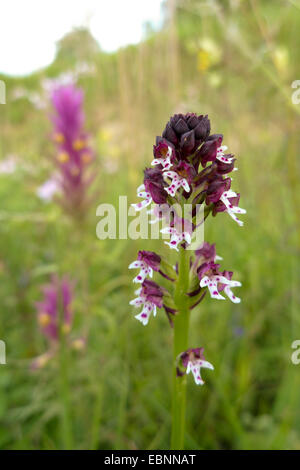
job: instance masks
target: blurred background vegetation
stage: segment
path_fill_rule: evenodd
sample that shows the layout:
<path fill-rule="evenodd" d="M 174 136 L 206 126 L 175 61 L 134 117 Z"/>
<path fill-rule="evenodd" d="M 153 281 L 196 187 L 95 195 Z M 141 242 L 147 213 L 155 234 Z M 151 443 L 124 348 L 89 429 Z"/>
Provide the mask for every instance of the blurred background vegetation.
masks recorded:
<path fill-rule="evenodd" d="M 186 447 L 192 449 L 300 449 L 300 367 L 291 363 L 291 343 L 300 337 L 299 306 L 300 195 L 299 188 L 299 123 L 300 105 L 293 104 L 291 83 L 299 77 L 300 49 L 299 45 L 300 3 L 295 0 L 227 0 L 221 1 L 179 0 L 165 2 L 165 20 L 161 31 L 155 32 L 148 26 L 146 39 L 138 45 L 125 47 L 114 53 L 103 53 L 87 29 L 78 29 L 69 33 L 59 42 L 55 61 L 47 68 L 26 77 L 0 76 L 6 82 L 6 105 L 1 105 L 0 122 L 0 267 L 1 337 L 7 344 L 7 365 L 0 365 L 0 447 L 11 449 L 58 449 L 64 446 L 61 431 L 62 402 L 57 386 L 57 363 L 55 359 L 39 370 L 31 371 L 32 360 L 46 351 L 48 346 L 38 327 L 35 302 L 41 299 L 40 287 L 48 281 L 52 273 L 66 274 L 76 281 L 74 307 L 75 319 L 71 335 L 86 337 L 84 350 L 72 351 L 69 373 L 74 449 L 165 449 L 169 448 L 172 332 L 163 311 L 145 328 L 135 320 L 128 302 L 133 296 L 132 274 L 127 268 L 140 248 L 164 251 L 162 241 L 138 240 L 97 240 L 96 235 L 96 206 L 105 202 L 118 205 L 118 195 L 127 195 L 129 203 L 136 202 L 136 188 L 142 181 L 142 170 L 152 160 L 152 145 L 172 113 L 190 111 L 210 116 L 213 132 L 224 134 L 224 142 L 238 158 L 239 171 L 234 176 L 234 189 L 241 192 L 241 204 L 248 212 L 242 230 L 223 213 L 206 222 L 205 240 L 217 243 L 217 251 L 224 259 L 224 268 L 235 271 L 234 278 L 242 281 L 242 304 L 220 303 L 207 298 L 193 313 L 190 346 L 204 346 L 207 359 L 215 365 L 215 372 L 205 375 L 206 385 L 199 389 L 189 379 Z M 50 109 L 45 88 L 49 80 L 61 79 L 62 74 L 72 74 L 85 93 L 86 130 L 92 135 L 97 157 L 94 163 L 96 198 L 91 205 L 86 224 L 74 224 L 54 201 L 46 203 L 37 197 L 37 188 L 53 175 L 55 149 L 51 138 Z"/>

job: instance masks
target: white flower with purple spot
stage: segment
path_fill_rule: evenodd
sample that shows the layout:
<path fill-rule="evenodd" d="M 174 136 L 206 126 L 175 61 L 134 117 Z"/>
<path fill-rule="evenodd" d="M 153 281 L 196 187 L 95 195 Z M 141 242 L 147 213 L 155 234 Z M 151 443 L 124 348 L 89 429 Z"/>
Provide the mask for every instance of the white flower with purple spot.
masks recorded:
<path fill-rule="evenodd" d="M 218 283 L 225 285 L 224 290 L 225 293 L 228 297 L 233 303 L 240 303 L 241 299 L 235 296 L 231 290 L 231 288 L 236 287 L 240 287 L 241 283 L 238 281 L 228 280 L 225 276 L 217 274 L 207 275 L 202 278 L 200 282 L 200 288 L 208 287 L 211 297 L 220 300 L 225 300 L 225 297 L 220 294 L 218 290 Z"/>
<path fill-rule="evenodd" d="M 201 376 L 200 370 L 203 368 L 214 370 L 213 366 L 210 362 L 206 361 L 203 352 L 203 348 L 191 348 L 186 351 L 180 354 L 178 358 L 177 375 L 179 377 L 183 376 L 184 374 L 188 374 L 192 371 L 196 385 L 202 385 L 205 383 Z"/>
<path fill-rule="evenodd" d="M 137 188 L 137 196 L 144 199 L 140 202 L 135 204 L 131 204 L 131 206 L 135 208 L 136 211 L 140 211 L 144 208 L 148 206 L 152 203 L 152 197 L 150 193 L 146 191 L 145 190 L 145 185 L 143 184 Z"/>
<path fill-rule="evenodd" d="M 165 170 L 170 170 L 170 169 L 172 166 L 171 160 L 172 154 L 173 151 L 171 147 L 165 145 L 165 146 L 167 149 L 166 153 L 164 158 L 155 158 L 151 163 L 152 166 L 157 165 L 162 165 L 164 171 Z"/>
<path fill-rule="evenodd" d="M 207 361 L 200 359 L 195 359 L 192 361 L 188 361 L 186 372 L 187 375 L 190 372 L 192 372 L 196 384 L 198 385 L 202 385 L 205 383 L 201 376 L 200 369 L 203 368 L 207 368 L 213 370 L 214 370 L 214 368 L 212 364 Z"/>
<path fill-rule="evenodd" d="M 142 295 L 142 288 L 141 288 L 134 292 L 136 293 L 135 294 L 139 296 L 128 303 L 136 307 L 144 306 L 141 312 L 137 315 L 135 315 L 135 318 L 141 322 L 144 326 L 147 325 L 151 314 L 152 312 L 154 317 L 155 317 L 157 312 L 157 308 L 155 304 L 147 299 L 146 295 Z"/>
<path fill-rule="evenodd" d="M 234 159 L 234 157 L 226 157 L 224 153 L 228 148 L 227 146 L 223 145 L 224 146 L 220 146 L 217 150 L 217 154 L 216 159 L 217 159 L 223 163 L 227 164 L 231 164 Z"/>
<path fill-rule="evenodd" d="M 244 222 L 238 219 L 235 214 L 245 214 L 246 210 L 232 204 L 229 200 L 230 198 L 234 198 L 238 197 L 236 193 L 235 192 L 231 190 L 226 190 L 228 191 L 224 191 L 220 199 L 226 207 L 226 212 L 241 226 L 243 226 Z"/>
<path fill-rule="evenodd" d="M 153 276 L 153 270 L 145 261 L 141 260 L 136 260 L 129 265 L 129 269 L 140 269 L 140 272 L 133 280 L 134 283 L 143 283 L 143 282 L 146 278 L 148 276 L 152 278 Z"/>
<path fill-rule="evenodd" d="M 164 188 L 167 193 L 172 197 L 174 197 L 175 196 L 177 191 L 182 187 L 186 192 L 190 192 L 190 187 L 188 181 L 183 177 L 174 171 L 165 171 L 163 174 L 164 179 L 168 178 L 172 181 L 170 185 L 166 188 Z"/>
<path fill-rule="evenodd" d="M 165 244 L 169 246 L 172 249 L 176 249 L 174 250 L 179 251 L 178 246 L 178 244 L 184 241 L 188 244 L 192 243 L 191 242 L 191 235 L 188 231 L 180 232 L 174 227 L 166 227 L 162 229 L 159 231 L 163 234 L 170 234 L 171 236 L 170 242 L 165 241 Z"/>
<path fill-rule="evenodd" d="M 151 313 L 156 317 L 157 307 L 162 308 L 163 306 L 163 298 L 165 289 L 161 288 L 158 284 L 150 280 L 145 280 L 140 288 L 135 293 L 139 296 L 131 301 L 130 300 L 130 304 L 136 307 L 143 306 L 142 311 L 134 317 L 137 319 L 144 325 L 148 323 Z"/>

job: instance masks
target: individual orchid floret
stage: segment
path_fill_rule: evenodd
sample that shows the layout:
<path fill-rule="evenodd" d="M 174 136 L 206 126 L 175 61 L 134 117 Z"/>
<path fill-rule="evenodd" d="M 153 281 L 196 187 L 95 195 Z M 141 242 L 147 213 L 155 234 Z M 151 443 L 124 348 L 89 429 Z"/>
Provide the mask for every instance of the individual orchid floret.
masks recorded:
<path fill-rule="evenodd" d="M 146 279 L 143 283 L 141 288 L 134 292 L 139 296 L 128 303 L 136 307 L 143 306 L 142 311 L 134 317 L 139 320 L 143 325 L 147 325 L 152 312 L 154 317 L 156 315 L 157 307 L 162 309 L 163 305 L 163 299 L 164 291 L 159 285 L 152 281 Z"/>
<path fill-rule="evenodd" d="M 163 173 L 164 178 L 168 178 L 172 180 L 171 184 L 164 190 L 172 197 L 175 197 L 177 191 L 182 187 L 184 191 L 188 192 L 190 191 L 190 187 L 188 181 L 183 177 L 174 171 L 167 171 Z"/>
<path fill-rule="evenodd" d="M 205 201 L 207 205 L 214 203 L 213 216 L 218 212 L 226 211 L 240 226 L 243 226 L 243 222 L 237 218 L 235 214 L 245 214 L 246 210 L 238 207 L 239 195 L 230 189 L 231 183 L 231 178 L 229 177 L 224 179 L 221 177 L 219 177 L 210 182 L 206 191 L 206 196 Z"/>
<path fill-rule="evenodd" d="M 144 200 L 136 204 L 132 204 L 136 211 L 140 211 L 151 204 L 153 201 L 157 204 L 163 204 L 167 201 L 167 196 L 164 190 L 164 188 L 166 185 L 163 178 L 162 173 L 159 169 L 155 168 L 146 168 L 144 172 L 144 183 L 138 187 L 137 192 L 137 196 Z"/>
<path fill-rule="evenodd" d="M 220 200 L 224 205 L 226 207 L 225 211 L 239 224 L 237 225 L 243 226 L 243 221 L 239 220 L 235 214 L 245 214 L 246 210 L 239 207 L 237 206 L 239 205 L 234 205 L 236 200 L 239 201 L 239 195 L 233 191 L 231 190 L 227 190 L 229 191 L 224 191 L 220 198 Z"/>
<path fill-rule="evenodd" d="M 217 148 L 217 152 L 216 159 L 223 163 L 227 164 L 231 164 L 234 160 L 234 157 L 230 155 L 223 153 L 229 148 L 226 146 L 221 146 Z"/>
<path fill-rule="evenodd" d="M 72 323 L 73 315 L 71 307 L 73 294 L 73 284 L 66 278 L 60 279 L 54 275 L 50 284 L 43 287 L 44 299 L 36 304 L 38 313 L 38 320 L 41 330 L 46 337 L 53 342 L 58 341 L 61 333 L 66 334 L 70 332 Z"/>
<path fill-rule="evenodd" d="M 207 368 L 213 370 L 215 369 L 212 364 L 205 360 L 203 353 L 204 348 L 191 348 L 186 351 L 180 354 L 178 358 L 177 375 L 179 377 L 185 374 L 192 372 L 196 385 L 202 385 L 205 383 L 201 376 L 200 372 L 201 368 Z"/>
<path fill-rule="evenodd" d="M 158 144 L 154 146 L 154 154 L 155 158 L 151 163 L 151 165 L 161 165 L 164 171 L 165 170 L 169 170 L 172 166 L 172 164 L 171 159 L 174 151 L 172 147 L 162 140 Z"/>
<path fill-rule="evenodd" d="M 181 219 L 176 216 L 169 227 L 165 227 L 159 231 L 163 234 L 169 234 L 171 237 L 170 242 L 165 242 L 170 248 L 179 251 L 178 246 L 181 242 L 185 241 L 188 245 L 191 244 L 191 240 L 193 229 L 193 224 L 186 219 Z"/>
<path fill-rule="evenodd" d="M 197 273 L 200 283 L 201 288 L 207 287 L 209 291 L 212 298 L 220 300 L 225 300 L 225 297 L 220 294 L 223 289 L 226 294 L 233 303 L 238 303 L 242 300 L 237 297 L 232 293 L 231 288 L 241 286 L 241 283 L 238 281 L 232 281 L 227 274 L 227 278 L 226 276 L 219 272 L 220 265 L 212 261 L 204 263 L 198 268 Z M 225 285 L 227 288 L 225 291 Z"/>
<path fill-rule="evenodd" d="M 216 159 L 216 161 L 215 161 L 217 173 L 220 175 L 224 175 L 225 176 L 232 172 L 236 171 L 239 169 L 234 166 L 235 164 L 236 159 L 230 154 L 231 161 L 230 163 L 226 162 L 221 161 L 223 160 Z"/>
<path fill-rule="evenodd" d="M 178 165 L 174 166 L 174 171 L 167 171 L 163 173 L 164 179 L 168 178 L 172 180 L 171 184 L 166 190 L 170 196 L 174 197 L 179 188 L 182 187 L 186 193 L 190 193 L 191 186 L 196 175 L 195 168 L 191 164 L 184 161 L 180 161 Z"/>
<path fill-rule="evenodd" d="M 137 260 L 133 262 L 129 265 L 129 269 L 140 269 L 140 273 L 134 278 L 133 282 L 138 283 L 143 283 L 147 276 L 153 277 L 153 271 L 159 271 L 160 264 L 161 260 L 160 256 L 153 252 L 149 251 L 139 251 Z"/>

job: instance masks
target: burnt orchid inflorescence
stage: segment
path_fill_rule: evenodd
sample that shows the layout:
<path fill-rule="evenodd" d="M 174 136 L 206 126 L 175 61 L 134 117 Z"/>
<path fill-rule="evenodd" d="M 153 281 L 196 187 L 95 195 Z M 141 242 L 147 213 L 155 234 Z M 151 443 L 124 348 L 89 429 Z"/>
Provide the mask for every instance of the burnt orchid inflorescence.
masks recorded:
<path fill-rule="evenodd" d="M 232 279 L 233 271 L 221 270 L 218 261 L 222 259 L 216 253 L 215 245 L 203 241 L 193 250 L 196 228 L 203 223 L 209 215 L 215 216 L 221 212 L 225 212 L 240 226 L 244 225 L 237 215 L 246 213 L 239 206 L 240 195 L 231 189 L 231 173 L 236 170 L 234 156 L 227 152 L 227 147 L 222 144 L 223 138 L 222 134 L 211 134 L 210 122 L 207 116 L 189 113 L 173 115 L 167 124 L 161 136 L 156 138 L 152 168 L 146 168 L 144 172 L 144 183 L 137 189 L 137 194 L 141 201 L 132 205 L 138 211 L 145 209 L 154 216 L 155 220 L 169 221 L 160 232 L 170 235 L 170 241 L 164 242 L 172 249 L 178 251 L 178 262 L 173 266 L 165 259 L 154 252 L 140 251 L 137 260 L 130 264 L 129 269 L 140 269 L 133 282 L 141 284 L 141 288 L 136 292 L 137 297 L 129 303 L 137 307 L 142 306 L 142 311 L 135 317 L 146 326 L 152 313 L 155 317 L 158 308 L 164 308 L 171 324 L 174 328 L 174 371 L 172 447 L 183 447 L 185 392 L 185 375 L 192 371 L 196 384 L 204 384 L 200 374 L 200 367 L 213 369 L 212 365 L 204 359 L 203 348 L 188 349 L 189 318 L 191 310 L 199 304 L 209 291 L 211 298 L 223 300 L 227 297 L 236 304 L 241 301 L 231 289 L 242 284 Z M 150 279 L 155 271 L 170 281 L 172 289 L 167 289 Z M 177 210 L 187 205 L 191 208 L 187 213 Z M 148 208 L 154 202 L 154 207 Z"/>
<path fill-rule="evenodd" d="M 73 292 L 73 285 L 66 277 L 61 280 L 56 276 L 53 277 L 50 283 L 42 288 L 44 299 L 36 304 L 38 313 L 38 322 L 44 335 L 51 341 L 58 342 L 60 333 L 66 334 L 70 332 L 71 328 L 73 315 L 71 307 Z"/>
<path fill-rule="evenodd" d="M 74 283 L 64 276 L 61 280 L 58 276 L 53 276 L 48 284 L 42 287 L 43 297 L 41 301 L 36 303 L 38 324 L 42 333 L 48 341 L 50 346 L 47 352 L 34 359 L 32 366 L 34 369 L 43 367 L 48 361 L 56 355 L 62 342 L 67 341 L 69 346 L 75 349 L 82 349 L 84 346 L 84 338 L 77 338 L 70 340 L 70 336 L 73 320 L 73 311 L 72 306 L 74 295 Z"/>
<path fill-rule="evenodd" d="M 93 178 L 88 169 L 94 158 L 93 152 L 89 143 L 89 137 L 84 131 L 83 94 L 82 90 L 72 84 L 60 86 L 52 91 L 52 104 L 55 112 L 52 118 L 54 128 L 53 139 L 57 146 L 57 150 L 56 163 L 59 170 L 57 176 L 59 188 L 61 193 L 60 202 L 66 211 L 72 214 L 81 217 L 83 216 L 88 203 L 88 189 L 92 182 Z"/>

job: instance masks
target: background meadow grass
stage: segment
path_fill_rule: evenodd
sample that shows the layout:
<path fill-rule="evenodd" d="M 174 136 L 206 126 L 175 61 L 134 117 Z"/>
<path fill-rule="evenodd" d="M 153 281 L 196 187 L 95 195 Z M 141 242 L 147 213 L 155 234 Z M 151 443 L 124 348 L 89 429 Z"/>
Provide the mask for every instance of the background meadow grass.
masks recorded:
<path fill-rule="evenodd" d="M 48 68 L 25 78 L 0 77 L 6 83 L 7 101 L 0 114 L 0 157 L 2 162 L 14 155 L 17 166 L 13 174 L 0 173 L 0 296 L 1 308 L 0 337 L 7 345 L 7 364 L 0 366 L 0 447 L 8 449 L 60 449 L 63 445 L 60 422 L 63 411 L 57 380 L 57 363 L 55 359 L 39 371 L 32 372 L 30 366 L 33 359 L 47 350 L 47 345 L 39 330 L 34 303 L 41 298 L 40 288 L 53 273 L 67 274 L 76 281 L 74 309 L 75 318 L 72 336 L 87 335 L 85 350 L 71 353 L 69 372 L 74 449 L 168 449 L 170 436 L 172 333 L 163 311 L 145 328 L 133 318 L 133 312 L 128 303 L 133 296 L 132 274 L 127 268 L 140 248 L 169 253 L 161 241 L 139 240 L 97 240 L 96 235 L 96 206 L 105 202 L 118 205 L 118 195 L 127 195 L 129 203 L 136 201 L 136 187 L 142 182 L 142 170 L 152 159 L 152 145 L 172 113 L 192 111 L 210 116 L 213 132 L 223 133 L 225 143 L 238 158 L 239 172 L 234 174 L 234 189 L 241 191 L 241 206 L 247 209 L 244 228 L 239 228 L 225 213 L 206 220 L 205 239 L 216 244 L 225 268 L 232 269 L 243 285 L 240 291 L 242 303 L 238 305 L 206 299 L 192 314 L 190 346 L 204 345 L 207 359 L 215 365 L 214 373 L 205 373 L 206 385 L 199 389 L 189 379 L 188 392 L 186 448 L 194 449 L 300 449 L 300 367 L 291 363 L 291 342 L 300 338 L 299 307 L 300 194 L 299 189 L 299 123 L 300 105 L 293 104 L 291 83 L 299 77 L 300 49 L 299 45 L 300 5 L 298 1 L 214 1 L 187 0 L 165 3 L 166 20 L 161 32 L 148 31 L 146 41 L 111 54 L 102 53 L 87 30 L 77 30 L 66 35 L 59 44 L 56 59 Z M 42 82 L 75 70 L 82 61 L 91 68 L 77 79 L 85 94 L 86 129 L 92 136 L 96 153 L 94 190 L 98 192 L 84 224 L 74 224 L 54 201 L 46 204 L 36 196 L 36 188 L 50 177 L 53 171 L 54 146 L 50 138 L 49 107 L 37 109 L 31 96 L 43 97 Z"/>

